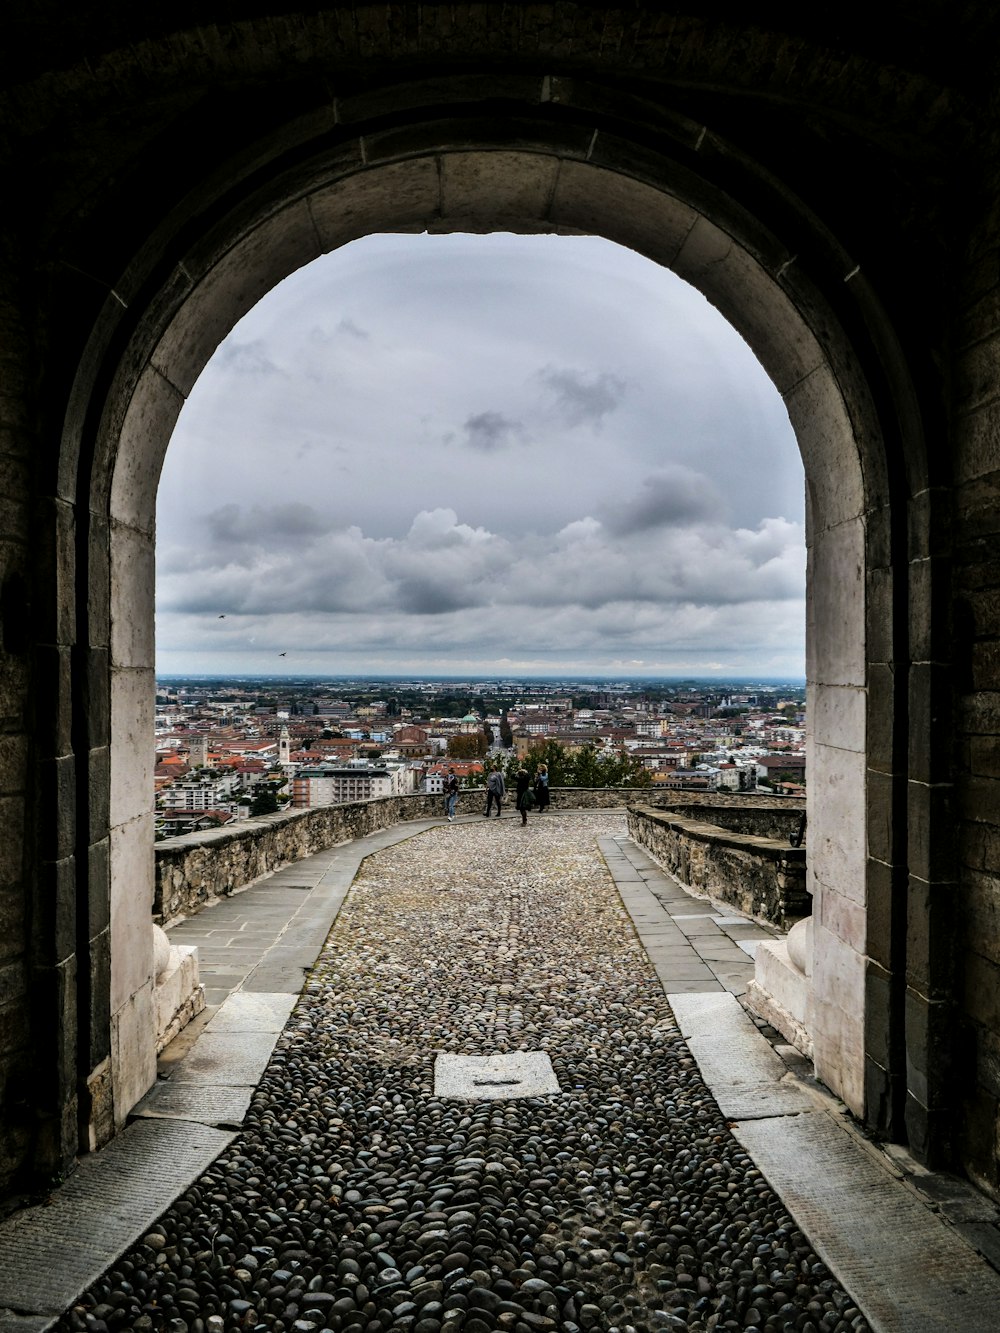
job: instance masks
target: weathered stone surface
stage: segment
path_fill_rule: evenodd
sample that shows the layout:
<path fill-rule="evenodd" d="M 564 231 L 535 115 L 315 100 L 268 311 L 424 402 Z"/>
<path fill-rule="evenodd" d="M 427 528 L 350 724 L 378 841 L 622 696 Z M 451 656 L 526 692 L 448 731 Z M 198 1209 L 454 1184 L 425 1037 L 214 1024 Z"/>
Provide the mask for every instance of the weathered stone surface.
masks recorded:
<path fill-rule="evenodd" d="M 787 834 L 797 827 L 801 809 L 761 808 L 741 809 L 707 806 L 665 812 L 645 806 L 629 809 L 629 831 L 634 840 L 643 846 L 684 885 L 733 906 L 749 916 L 784 927 L 810 913 L 810 896 L 805 889 L 806 849 L 789 846 Z M 784 826 L 787 831 L 783 840 L 769 835 Z M 763 836 L 749 831 L 756 825 L 766 831 Z M 704 812 L 704 818 L 687 817 L 691 812 L 699 816 Z"/>

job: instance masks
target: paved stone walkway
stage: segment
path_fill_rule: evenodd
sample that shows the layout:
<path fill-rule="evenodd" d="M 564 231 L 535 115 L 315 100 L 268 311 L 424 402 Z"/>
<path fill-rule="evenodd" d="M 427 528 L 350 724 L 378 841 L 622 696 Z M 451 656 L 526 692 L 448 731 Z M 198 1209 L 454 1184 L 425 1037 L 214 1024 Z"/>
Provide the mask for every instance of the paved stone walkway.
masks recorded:
<path fill-rule="evenodd" d="M 962 1241 L 909 1196 L 894 1215 L 896 1254 L 878 1226 L 883 1194 L 899 1183 L 884 1172 L 867 1181 L 817 1089 L 757 1031 L 736 1000 L 752 970 L 753 940 L 768 933 L 683 892 L 625 837 L 623 816 L 550 814 L 521 829 L 519 819 L 400 829 L 301 862 L 178 928 L 204 937 L 210 1019 L 172 1051 L 132 1133 L 192 1132 L 202 1153 L 206 1135 L 219 1135 L 218 1156 L 165 1210 L 144 1214 L 126 1242 L 108 1241 L 109 1272 L 28 1270 L 39 1226 L 59 1227 L 61 1202 L 0 1232 L 0 1329 L 147 1330 L 206 1333 L 253 1326 L 296 1333 L 412 1329 L 414 1333 L 707 1330 L 993 1329 L 1000 1281 Z M 559 1091 L 525 1096 L 526 1052 L 546 1065 Z M 16 1277 L 42 1283 L 50 1273 L 49 1305 L 15 1303 Z M 449 1059 L 471 1056 L 459 1098 L 443 1088 Z M 796 1200 L 796 1221 L 759 1169 L 762 1157 Z M 287 1025 L 295 990 L 321 947 L 330 916 L 344 905 Z M 813 1153 L 839 1193 L 809 1188 Z M 848 1210 L 863 1247 L 838 1235 L 837 1207 Z M 899 1231 L 920 1226 L 907 1263 L 899 1263 Z M 827 1270 L 821 1252 L 846 1276 L 857 1300 Z M 933 1252 L 932 1293 L 919 1274 Z"/>

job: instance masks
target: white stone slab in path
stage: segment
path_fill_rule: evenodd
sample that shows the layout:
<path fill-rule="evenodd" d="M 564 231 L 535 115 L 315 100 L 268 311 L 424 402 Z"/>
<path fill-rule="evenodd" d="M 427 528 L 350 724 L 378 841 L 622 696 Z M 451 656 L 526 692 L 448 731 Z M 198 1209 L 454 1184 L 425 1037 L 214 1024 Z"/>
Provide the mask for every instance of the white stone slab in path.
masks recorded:
<path fill-rule="evenodd" d="M 549 1057 L 545 1052 L 514 1052 L 487 1056 L 474 1056 L 451 1054 L 438 1054 L 434 1068 L 434 1090 L 436 1096 L 469 1100 L 507 1100 L 517 1098 L 548 1096 L 560 1093 L 560 1087 Z"/>
<path fill-rule="evenodd" d="M 835 1119 L 820 1110 L 799 1116 L 744 1122 L 735 1127 L 736 1135 L 833 1273 L 855 1298 L 875 1333 L 995 1333 L 1000 1326 L 1000 1276 L 951 1228 L 877 1162 Z"/>

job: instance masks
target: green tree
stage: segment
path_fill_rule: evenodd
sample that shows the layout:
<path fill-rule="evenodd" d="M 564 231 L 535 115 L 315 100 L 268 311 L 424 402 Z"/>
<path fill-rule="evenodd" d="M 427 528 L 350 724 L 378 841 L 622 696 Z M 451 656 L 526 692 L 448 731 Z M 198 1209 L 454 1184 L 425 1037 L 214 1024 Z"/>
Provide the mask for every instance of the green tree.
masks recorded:
<path fill-rule="evenodd" d="M 280 809 L 274 784 L 267 783 L 259 786 L 255 791 L 251 800 L 249 812 L 251 817 L 275 813 Z"/>
<path fill-rule="evenodd" d="M 487 751 L 488 745 L 485 735 L 481 732 L 465 733 L 449 737 L 447 751 L 449 757 L 459 759 L 480 759 L 484 757 Z"/>
<path fill-rule="evenodd" d="M 501 743 L 503 747 L 508 749 L 512 747 L 513 743 L 513 733 L 508 719 L 506 707 L 502 712 L 499 730 Z"/>

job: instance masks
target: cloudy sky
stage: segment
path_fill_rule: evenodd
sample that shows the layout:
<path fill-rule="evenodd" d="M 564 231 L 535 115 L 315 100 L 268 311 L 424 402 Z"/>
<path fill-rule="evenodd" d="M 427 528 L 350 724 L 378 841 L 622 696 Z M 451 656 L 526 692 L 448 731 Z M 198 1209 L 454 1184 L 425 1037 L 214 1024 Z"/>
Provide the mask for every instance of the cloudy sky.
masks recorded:
<path fill-rule="evenodd" d="M 785 408 L 746 345 L 694 289 L 634 253 L 595 238 L 497 236 L 372 236 L 294 273 L 240 322 L 207 366 L 183 412 L 167 453 L 158 502 L 157 664 L 162 673 L 710 675 L 802 676 L 804 668 L 803 475 Z"/>

